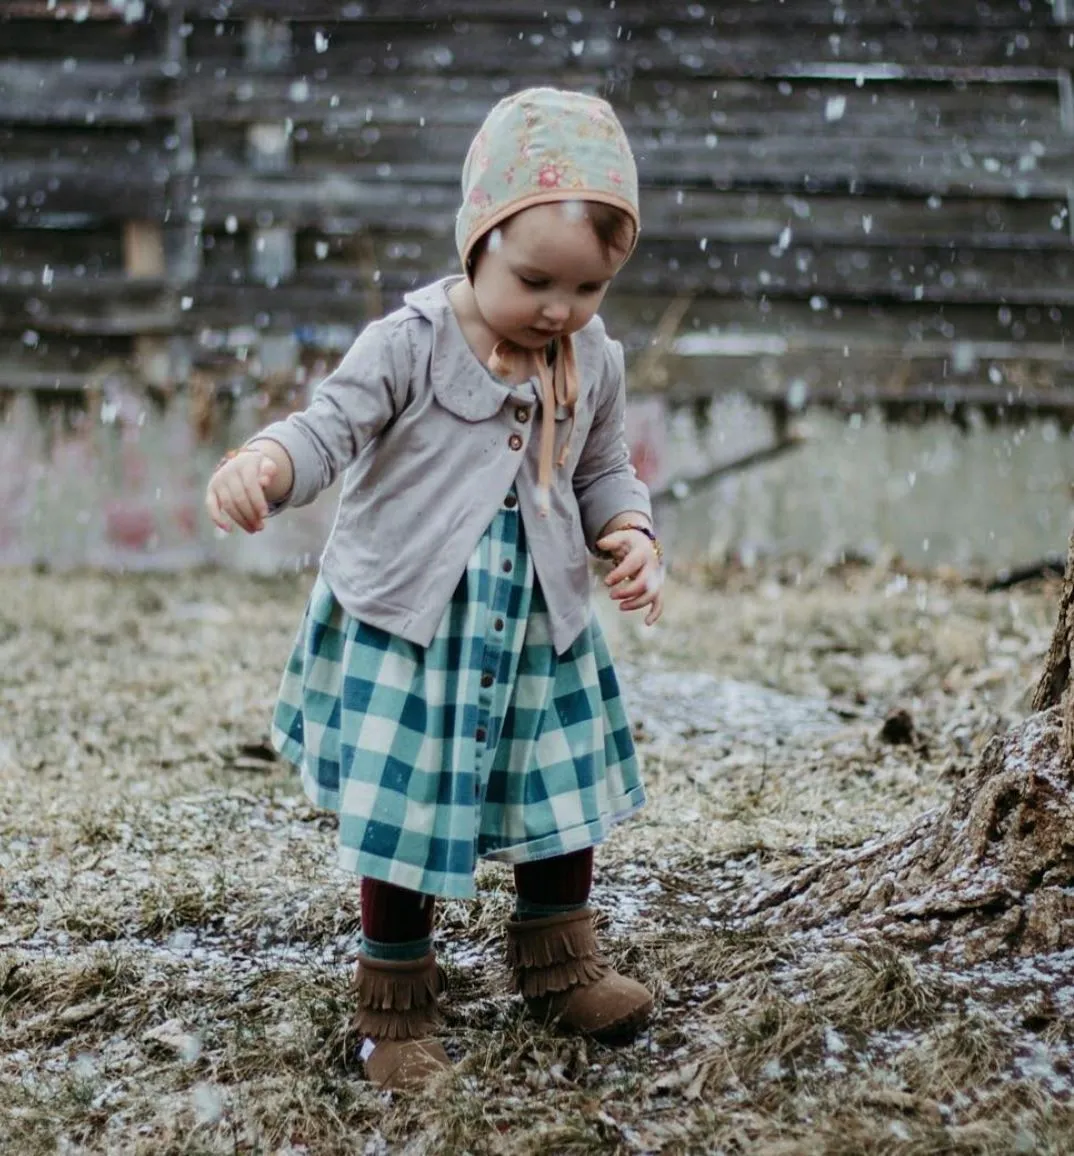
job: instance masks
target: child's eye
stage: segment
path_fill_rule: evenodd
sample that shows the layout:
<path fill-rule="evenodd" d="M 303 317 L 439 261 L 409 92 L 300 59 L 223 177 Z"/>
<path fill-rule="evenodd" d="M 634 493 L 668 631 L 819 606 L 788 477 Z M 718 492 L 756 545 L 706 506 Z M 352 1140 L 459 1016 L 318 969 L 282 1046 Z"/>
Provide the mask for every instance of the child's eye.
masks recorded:
<path fill-rule="evenodd" d="M 532 278 L 519 274 L 520 281 L 525 285 L 530 288 L 536 289 L 544 287 L 547 283 L 546 281 Z"/>
<path fill-rule="evenodd" d="M 580 290 L 583 294 L 589 295 L 601 292 L 604 288 L 604 283 L 599 284 L 583 285 Z"/>

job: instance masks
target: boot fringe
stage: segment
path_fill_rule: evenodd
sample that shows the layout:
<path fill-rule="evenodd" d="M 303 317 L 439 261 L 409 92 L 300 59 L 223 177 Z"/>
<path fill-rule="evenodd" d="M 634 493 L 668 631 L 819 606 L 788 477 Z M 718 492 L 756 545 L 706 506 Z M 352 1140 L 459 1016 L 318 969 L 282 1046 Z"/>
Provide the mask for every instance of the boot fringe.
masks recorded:
<path fill-rule="evenodd" d="M 393 1012 L 381 1012 L 369 1009 L 359 1009 L 354 1019 L 354 1028 L 357 1033 L 375 1040 L 403 1041 L 423 1038 L 435 1033 L 441 1025 L 441 1019 L 438 1012 L 432 1011 L 425 1013 L 404 1015 Z"/>
<path fill-rule="evenodd" d="M 610 966 L 600 955 L 590 958 L 545 968 L 519 969 L 514 974 L 515 989 L 526 999 L 537 999 L 550 995 L 561 994 L 575 987 L 588 985 L 602 979 L 610 970 Z"/>
<path fill-rule="evenodd" d="M 440 1016 L 436 999 L 443 985 L 431 953 L 422 960 L 399 962 L 378 961 L 359 954 L 359 966 L 355 982 L 358 1008 L 353 1025 L 357 1031 L 374 1039 L 406 1040 L 427 1036 L 440 1025 Z"/>
<path fill-rule="evenodd" d="M 539 998 L 549 994 L 561 993 L 577 986 L 590 984 L 604 977 L 611 968 L 600 952 L 592 924 L 592 911 L 586 908 L 566 917 L 558 916 L 533 920 L 509 921 L 506 949 L 507 961 L 513 974 L 514 988 L 527 998 Z"/>

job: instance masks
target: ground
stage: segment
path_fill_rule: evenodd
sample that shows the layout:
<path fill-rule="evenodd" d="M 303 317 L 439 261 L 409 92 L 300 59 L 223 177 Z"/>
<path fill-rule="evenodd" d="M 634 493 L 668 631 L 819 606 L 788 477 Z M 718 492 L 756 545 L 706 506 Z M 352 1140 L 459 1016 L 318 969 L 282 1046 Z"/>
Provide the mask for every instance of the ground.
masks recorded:
<path fill-rule="evenodd" d="M 635 718 L 651 802 L 600 849 L 594 899 L 608 952 L 619 967 L 651 983 L 658 999 L 651 1029 L 625 1049 L 594 1046 L 528 1022 L 503 984 L 501 927 L 512 903 L 507 872 L 492 865 L 479 870 L 480 900 L 442 904 L 436 939 L 450 979 L 445 1042 L 459 1066 L 428 1098 L 379 1095 L 363 1081 L 348 1020 L 359 911 L 356 883 L 335 868 L 333 818 L 306 803 L 288 766 L 267 757 L 267 724 L 276 685 L 311 579 L 307 573 L 268 580 L 211 572 L 170 577 L 0 572 L 0 1152 L 18 1153 L 511 1153 L 683 1152 L 773 1154 L 1071 1152 L 1074 952 L 956 965 L 941 952 L 742 923 L 734 913 L 764 888 L 827 852 L 891 832 L 947 800 L 991 737 L 1025 716 L 1050 638 L 1059 586 L 1044 583 L 991 593 L 948 574 L 908 574 L 891 565 L 822 570 L 792 563 L 684 574 L 671 581 L 666 619 L 650 632 L 604 614 Z"/>

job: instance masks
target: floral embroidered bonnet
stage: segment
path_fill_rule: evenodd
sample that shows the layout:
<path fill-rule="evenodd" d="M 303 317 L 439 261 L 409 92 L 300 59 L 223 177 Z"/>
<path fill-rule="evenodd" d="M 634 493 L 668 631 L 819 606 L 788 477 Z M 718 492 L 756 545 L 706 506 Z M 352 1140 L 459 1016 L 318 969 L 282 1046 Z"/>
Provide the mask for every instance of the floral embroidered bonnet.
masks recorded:
<path fill-rule="evenodd" d="M 635 247 L 640 226 L 637 169 L 627 137 L 611 106 L 602 99 L 581 93 L 544 87 L 524 90 L 503 99 L 490 112 L 470 147 L 462 171 L 462 204 L 456 217 L 456 242 L 464 271 L 471 276 L 470 259 L 476 244 L 488 232 L 518 212 L 538 204 L 594 201 L 616 206 L 635 224 L 629 250 Z M 555 404 L 566 406 L 572 415 L 578 391 L 573 351 L 569 336 L 558 341 L 552 367 L 543 355 L 500 343 L 489 364 L 493 372 L 505 372 L 522 357 L 541 381 L 544 401 L 540 472 L 542 491 L 546 494 L 552 470 Z M 556 464 L 565 462 L 570 440 L 569 435 Z"/>

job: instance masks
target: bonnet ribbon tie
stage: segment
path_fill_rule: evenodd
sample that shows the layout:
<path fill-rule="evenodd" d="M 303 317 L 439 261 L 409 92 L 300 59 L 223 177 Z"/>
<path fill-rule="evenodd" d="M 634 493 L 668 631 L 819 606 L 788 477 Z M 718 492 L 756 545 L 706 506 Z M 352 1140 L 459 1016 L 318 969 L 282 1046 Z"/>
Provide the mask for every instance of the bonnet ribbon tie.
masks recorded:
<path fill-rule="evenodd" d="M 494 348 L 488 363 L 489 370 L 497 376 L 510 380 L 524 374 L 538 377 L 541 389 L 542 421 L 538 477 L 538 500 L 541 516 L 547 516 L 554 459 L 556 467 L 563 467 L 568 457 L 575 425 L 575 409 L 579 392 L 576 362 L 571 336 L 567 335 L 556 341 L 556 350 L 552 365 L 548 364 L 545 349 L 531 350 L 505 340 L 500 341 Z M 555 412 L 558 405 L 568 409 L 569 425 L 558 458 L 555 454 Z"/>

